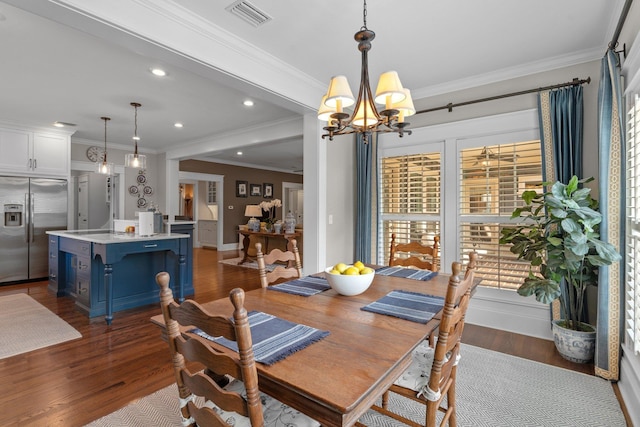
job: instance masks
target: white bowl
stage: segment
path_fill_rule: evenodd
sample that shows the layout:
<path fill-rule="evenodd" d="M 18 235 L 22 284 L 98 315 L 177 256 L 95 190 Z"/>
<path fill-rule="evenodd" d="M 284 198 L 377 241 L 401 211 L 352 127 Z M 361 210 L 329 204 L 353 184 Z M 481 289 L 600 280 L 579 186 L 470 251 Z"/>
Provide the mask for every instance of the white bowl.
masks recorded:
<path fill-rule="evenodd" d="M 359 295 L 368 289 L 372 282 L 375 274 L 374 271 L 368 274 L 358 275 L 342 275 L 329 273 L 334 267 L 328 267 L 325 271 L 325 277 L 332 288 L 338 293 L 342 295 L 349 296 Z"/>

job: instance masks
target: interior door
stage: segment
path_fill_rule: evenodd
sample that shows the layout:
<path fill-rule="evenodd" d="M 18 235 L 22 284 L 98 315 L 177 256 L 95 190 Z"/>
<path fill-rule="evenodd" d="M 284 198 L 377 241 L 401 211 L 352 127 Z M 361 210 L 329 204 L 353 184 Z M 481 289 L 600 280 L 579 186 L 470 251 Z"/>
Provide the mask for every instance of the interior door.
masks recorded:
<path fill-rule="evenodd" d="M 78 229 L 83 230 L 89 229 L 88 228 L 89 196 L 89 189 L 88 176 L 80 176 L 78 182 L 78 189 L 77 198 L 78 210 L 77 208 L 78 216 Z"/>

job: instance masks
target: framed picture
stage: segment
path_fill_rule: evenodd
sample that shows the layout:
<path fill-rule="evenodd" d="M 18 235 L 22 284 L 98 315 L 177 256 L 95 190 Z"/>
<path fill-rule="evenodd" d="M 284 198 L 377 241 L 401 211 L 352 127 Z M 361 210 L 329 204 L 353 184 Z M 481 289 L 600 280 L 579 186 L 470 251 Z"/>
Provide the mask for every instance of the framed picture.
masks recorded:
<path fill-rule="evenodd" d="M 263 186 L 263 197 L 266 198 L 273 198 L 273 184 L 269 183 L 264 183 Z"/>
<path fill-rule="evenodd" d="M 253 196 L 261 196 L 262 190 L 261 192 L 262 189 L 260 184 L 250 184 L 250 195 Z"/>
<path fill-rule="evenodd" d="M 236 181 L 236 197 L 247 197 L 248 195 L 248 182 L 246 181 Z"/>

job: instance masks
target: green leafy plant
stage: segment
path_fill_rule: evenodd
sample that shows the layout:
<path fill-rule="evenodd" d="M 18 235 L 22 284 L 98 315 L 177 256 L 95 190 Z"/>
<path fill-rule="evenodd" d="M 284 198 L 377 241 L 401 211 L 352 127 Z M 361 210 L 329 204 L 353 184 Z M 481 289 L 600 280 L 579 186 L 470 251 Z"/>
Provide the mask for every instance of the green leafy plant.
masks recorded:
<path fill-rule="evenodd" d="M 588 285 L 597 285 L 598 270 L 600 266 L 609 265 L 621 258 L 612 245 L 599 239 L 599 225 L 603 217 L 598 211 L 598 202 L 590 196 L 590 188 L 579 188 L 580 184 L 588 182 L 594 179 L 580 180 L 574 175 L 567 185 L 556 181 L 549 192 L 526 191 L 521 195 L 526 205 L 513 210 L 512 219 L 519 218 L 523 220 L 521 225 L 510 227 L 506 227 L 501 230 L 500 244 L 512 244 L 510 251 L 530 263 L 529 274 L 517 291 L 522 296 L 535 295 L 536 300 L 543 303 L 550 303 L 559 298 L 566 328 L 580 330 L 580 318 L 583 311 L 584 295 Z M 551 183 L 541 183 L 546 186 Z"/>

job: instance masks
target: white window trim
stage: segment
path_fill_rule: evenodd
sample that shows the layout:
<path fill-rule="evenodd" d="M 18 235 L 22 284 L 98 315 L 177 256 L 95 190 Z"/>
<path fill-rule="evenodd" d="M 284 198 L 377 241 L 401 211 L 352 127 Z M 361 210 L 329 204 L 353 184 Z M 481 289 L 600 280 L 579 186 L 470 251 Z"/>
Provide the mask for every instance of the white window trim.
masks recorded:
<path fill-rule="evenodd" d="M 460 227 L 459 212 L 459 193 L 450 189 L 456 188 L 457 180 L 460 175 L 459 153 L 461 149 L 485 145 L 494 145 L 506 141 L 513 142 L 514 134 L 524 138 L 539 139 L 537 109 L 532 109 L 414 129 L 412 135 L 399 140 L 395 134 L 384 134 L 379 136 L 378 163 L 380 168 L 382 158 L 424 152 L 441 151 L 444 159 L 455 159 L 455 167 L 445 167 L 442 172 L 441 180 L 442 208 L 440 215 L 441 239 L 445 239 L 444 250 L 441 254 L 441 272 L 450 273 L 451 263 L 457 260 L 460 252 L 459 239 L 447 236 L 458 236 Z M 551 339 L 549 311 L 548 306 L 539 303 L 533 298 L 527 298 L 517 295 L 514 291 L 484 288 L 479 288 L 474 297 L 467 313 L 467 322 L 480 325 L 547 339 Z"/>
<path fill-rule="evenodd" d="M 629 402 L 636 402 L 637 398 L 640 394 L 640 355 L 634 354 L 633 350 L 628 343 L 623 342 L 622 347 L 622 357 L 620 365 L 620 380 L 618 383 L 619 389 L 624 401 L 627 402 L 627 407 L 631 420 L 634 425 L 640 425 L 640 407 L 632 405 Z M 624 59 L 622 73 L 626 77 L 625 92 L 625 111 L 624 118 L 626 124 L 627 99 L 632 98 L 634 93 L 640 93 L 640 31 L 636 36 L 629 53 Z M 626 238 L 624 247 L 626 251 Z M 625 339 L 627 337 L 626 332 L 624 332 Z M 625 266 L 627 262 L 622 261 Z"/>

